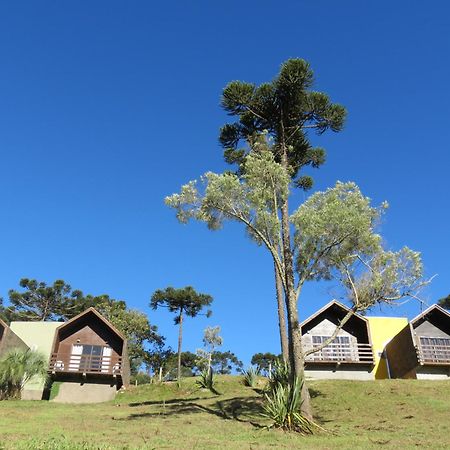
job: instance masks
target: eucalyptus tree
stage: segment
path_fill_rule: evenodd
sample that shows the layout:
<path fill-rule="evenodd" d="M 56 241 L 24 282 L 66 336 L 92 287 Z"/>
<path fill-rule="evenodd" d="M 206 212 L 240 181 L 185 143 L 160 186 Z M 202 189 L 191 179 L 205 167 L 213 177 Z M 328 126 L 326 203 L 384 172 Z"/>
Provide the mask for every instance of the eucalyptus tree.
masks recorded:
<path fill-rule="evenodd" d="M 388 205 L 372 207 L 368 198 L 363 196 L 355 183 L 338 183 L 335 187 L 315 194 L 293 213 L 290 220 L 295 231 L 291 251 L 297 275 L 294 280 L 294 299 L 297 304 L 304 282 L 312 280 L 335 280 L 348 291 L 348 297 L 353 303 L 352 312 L 365 310 L 380 302 L 393 302 L 415 295 L 425 283 L 422 279 L 422 264 L 419 254 L 406 248 L 398 252 L 389 252 L 383 248 L 381 238 L 377 230 L 381 215 Z M 192 181 L 182 187 L 179 194 L 174 194 L 166 198 L 166 204 L 175 209 L 179 221 L 185 223 L 192 219 L 203 221 L 212 229 L 219 229 L 226 220 L 238 221 L 244 225 L 248 234 L 259 244 L 264 245 L 270 253 L 282 277 L 283 287 L 287 291 L 286 275 L 287 265 L 280 248 L 282 238 L 277 206 L 289 195 L 290 176 L 283 166 L 277 162 L 268 142 L 259 138 L 253 144 L 253 150 L 244 157 L 245 171 L 241 174 L 226 173 L 222 174 L 207 173 L 198 181 Z M 294 358 L 300 358 L 300 373 L 294 372 L 294 378 L 303 374 L 305 359 L 308 355 L 303 350 L 299 342 L 290 345 L 290 349 L 297 347 L 301 354 L 294 354 Z M 311 416 L 308 393 L 304 382 L 302 410 L 306 416 Z M 297 339 L 295 334 L 290 333 L 289 340 Z"/>
<path fill-rule="evenodd" d="M 207 372 L 210 373 L 211 367 L 212 356 L 218 346 L 219 348 L 223 343 L 223 338 L 219 334 L 221 329 L 219 325 L 214 327 L 207 327 L 204 331 L 203 341 L 204 349 L 197 350 L 197 353 L 201 361 L 205 361 L 207 368 Z"/>
<path fill-rule="evenodd" d="M 150 305 L 155 311 L 159 307 L 163 307 L 176 314 L 174 320 L 175 324 L 179 326 L 178 345 L 178 359 L 177 370 L 178 384 L 181 380 L 181 363 L 182 341 L 182 333 L 184 316 L 195 317 L 199 315 L 203 309 L 211 305 L 213 299 L 210 295 L 202 293 L 197 293 L 193 287 L 187 285 L 187 287 L 176 289 L 172 287 L 168 287 L 163 290 L 156 290 L 151 298 Z M 208 318 L 211 314 L 211 310 L 208 309 L 205 314 Z"/>

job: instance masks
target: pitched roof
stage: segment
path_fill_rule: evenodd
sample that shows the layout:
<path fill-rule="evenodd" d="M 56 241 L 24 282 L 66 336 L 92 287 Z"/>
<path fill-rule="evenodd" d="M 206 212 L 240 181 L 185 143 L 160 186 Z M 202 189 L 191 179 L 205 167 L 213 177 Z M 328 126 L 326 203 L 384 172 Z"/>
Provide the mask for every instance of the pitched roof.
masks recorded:
<path fill-rule="evenodd" d="M 450 313 L 439 305 L 438 304 L 434 304 L 430 306 L 424 311 L 411 320 L 411 324 L 413 325 L 423 319 L 431 313 L 433 313 L 437 312 L 445 317 L 447 317 L 450 323 Z"/>
<path fill-rule="evenodd" d="M 62 323 L 56 330 L 57 333 L 62 329 L 71 324 L 75 322 L 84 316 L 88 315 L 88 314 L 92 313 L 99 319 L 107 326 L 121 339 L 126 342 L 125 336 L 94 308 L 90 307 L 81 313 L 75 316 L 66 322 Z"/>
<path fill-rule="evenodd" d="M 334 299 L 333 299 L 320 309 L 316 312 L 310 316 L 301 323 L 301 327 L 302 327 L 321 314 L 334 306 L 336 306 L 343 310 L 346 314 L 347 313 L 351 310 L 349 308 L 340 302 Z M 354 313 L 353 316 L 367 323 L 368 322 L 366 318 L 357 313 Z"/>

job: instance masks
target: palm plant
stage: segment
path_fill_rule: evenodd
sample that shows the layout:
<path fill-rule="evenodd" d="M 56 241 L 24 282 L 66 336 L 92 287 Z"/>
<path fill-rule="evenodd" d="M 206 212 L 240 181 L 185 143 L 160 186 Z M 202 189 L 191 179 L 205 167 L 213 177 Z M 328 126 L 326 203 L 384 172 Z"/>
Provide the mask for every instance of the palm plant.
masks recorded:
<path fill-rule="evenodd" d="M 48 366 L 46 358 L 40 353 L 32 350 L 12 349 L 0 360 L 0 399 L 11 398 L 19 398 L 24 385 L 33 377 L 39 377 L 45 381 L 47 377 L 47 370 Z"/>

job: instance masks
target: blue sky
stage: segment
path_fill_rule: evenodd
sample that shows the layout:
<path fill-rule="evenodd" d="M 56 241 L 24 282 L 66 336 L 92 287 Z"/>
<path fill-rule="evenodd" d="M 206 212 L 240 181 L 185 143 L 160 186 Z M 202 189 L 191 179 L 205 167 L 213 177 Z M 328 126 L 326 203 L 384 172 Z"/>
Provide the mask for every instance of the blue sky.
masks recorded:
<path fill-rule="evenodd" d="M 272 79 L 283 61 L 293 56 L 309 60 L 316 75 L 315 89 L 324 91 L 348 108 L 348 119 L 344 132 L 311 139 L 328 150 L 327 165 L 312 173 L 318 190 L 334 185 L 337 180 L 354 180 L 376 204 L 388 199 L 390 206 L 382 228 L 387 244 L 394 249 L 406 245 L 422 252 L 427 275 L 439 274 L 425 294 L 429 303 L 450 293 L 450 277 L 448 225 L 449 220 L 450 64 L 450 7 L 443 1 L 360 2 L 303 1 L 153 2 L 109 1 L 86 2 L 26 1 L 0 3 L 0 224 L 1 246 L 0 295 L 6 298 L 9 288 L 16 288 L 22 276 L 51 282 L 60 277 L 81 290 L 95 294 L 106 293 L 146 312 L 172 345 L 176 346 L 176 329 L 169 314 L 148 310 L 149 297 L 156 288 L 190 285 L 214 296 L 213 317 L 185 321 L 185 348 L 193 351 L 201 345 L 202 329 L 208 325 L 221 325 L 225 346 L 247 362 L 257 351 L 279 351 L 271 258 L 246 238 L 238 224 L 213 233 L 200 224 L 179 225 L 162 199 L 207 170 L 220 171 L 226 169 L 217 140 L 219 127 L 228 120 L 219 105 L 221 90 L 229 81 L 237 79 L 258 83 Z M 300 299 L 300 314 L 303 319 L 331 299 L 334 286 L 310 283 Z M 420 310 L 416 303 L 393 310 L 374 310 L 374 314 L 413 316 Z M 297 194 L 296 201 L 301 202 L 305 194 Z"/>

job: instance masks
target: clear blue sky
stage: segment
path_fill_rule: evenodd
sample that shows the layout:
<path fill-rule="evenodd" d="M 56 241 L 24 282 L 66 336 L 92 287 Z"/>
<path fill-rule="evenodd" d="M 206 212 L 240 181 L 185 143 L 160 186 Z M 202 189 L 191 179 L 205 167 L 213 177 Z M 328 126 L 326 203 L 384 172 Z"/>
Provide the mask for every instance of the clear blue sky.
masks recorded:
<path fill-rule="evenodd" d="M 231 79 L 259 82 L 270 80 L 287 57 L 302 57 L 310 62 L 316 75 L 316 87 L 347 107 L 349 115 L 344 132 L 313 139 L 329 151 L 326 165 L 314 173 L 317 190 L 332 186 L 336 180 L 353 180 L 377 203 L 387 199 L 391 205 L 382 228 L 387 242 L 393 249 L 405 245 L 422 252 L 427 275 L 439 274 L 425 295 L 430 302 L 450 293 L 449 232 L 450 52 L 450 7 L 447 2 L 391 1 L 366 2 L 298 1 L 158 2 L 136 1 L 53 2 L 43 0 L 0 3 L 0 150 L 1 246 L 0 295 L 7 299 L 8 288 L 16 288 L 22 276 L 51 282 L 60 277 L 85 292 L 126 299 L 129 304 L 144 311 L 175 347 L 176 330 L 169 315 L 148 310 L 148 300 L 155 288 L 190 285 L 215 297 L 212 318 L 185 321 L 185 348 L 192 351 L 201 346 L 202 329 L 208 324 L 222 326 L 225 349 L 230 349 L 247 362 L 255 351 L 279 351 L 271 260 L 265 252 L 246 239 L 236 224 L 214 233 L 199 223 L 181 227 L 163 203 L 163 197 L 178 190 L 181 184 L 209 170 L 220 171 L 226 169 L 217 140 L 219 127 L 228 119 L 219 106 L 221 90 Z M 312 283 L 302 294 L 300 315 L 303 319 L 331 299 L 333 286 Z M 420 310 L 417 304 L 373 313 L 413 316 Z"/>

